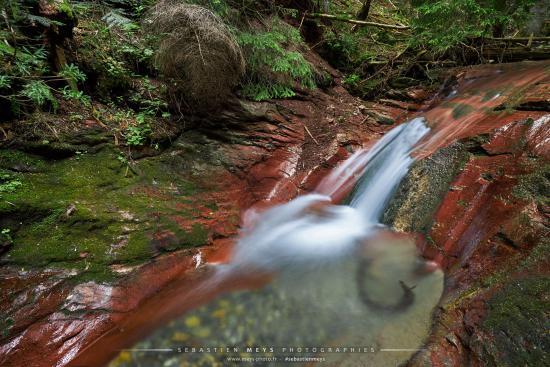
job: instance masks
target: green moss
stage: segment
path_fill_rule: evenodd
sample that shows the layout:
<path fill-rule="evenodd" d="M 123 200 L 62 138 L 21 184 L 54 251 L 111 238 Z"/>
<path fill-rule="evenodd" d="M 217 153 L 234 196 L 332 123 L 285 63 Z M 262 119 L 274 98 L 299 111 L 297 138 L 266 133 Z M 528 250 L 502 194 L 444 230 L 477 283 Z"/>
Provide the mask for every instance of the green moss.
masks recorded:
<path fill-rule="evenodd" d="M 197 223 L 192 226 L 192 230 L 189 232 L 187 234 L 185 242 L 186 247 L 190 246 L 194 246 L 194 247 L 207 244 L 208 239 L 208 232 L 205 227 Z"/>
<path fill-rule="evenodd" d="M 134 233 L 129 236 L 127 245 L 124 246 L 120 252 L 115 255 L 117 262 L 130 262 L 134 263 L 140 260 L 145 260 L 153 255 L 153 250 L 150 244 L 150 239 L 146 234 L 142 232 L 137 232 L 139 233 Z"/>
<path fill-rule="evenodd" d="M 550 239 L 544 237 L 539 244 L 531 250 L 528 257 L 521 262 L 520 268 L 524 270 L 531 270 L 535 268 L 540 264 L 544 265 L 550 263 Z"/>
<path fill-rule="evenodd" d="M 0 152 L 0 168 L 13 170 L 14 169 L 26 171 L 38 171 L 44 169 L 44 161 L 35 156 L 28 154 L 18 150 L 12 150 L 2 149 Z"/>
<path fill-rule="evenodd" d="M 47 161 L 18 152 L 3 151 L 3 157 L 11 157 L 12 162 L 25 162 L 41 167 L 40 171 L 14 173 L 23 184 L 16 190 L 4 193 L 0 200 L 0 225 L 9 229 L 13 240 L 13 245 L 3 259 L 9 263 L 23 267 L 58 267 L 77 270 L 80 279 L 109 281 L 116 277 L 108 266 L 115 263 L 140 263 L 152 257 L 156 251 L 151 244 L 154 231 L 168 229 L 175 233 L 179 243 L 172 249 L 205 245 L 208 240 L 208 229 L 198 224 L 193 225 L 190 230 L 184 230 L 170 217 L 179 216 L 191 222 L 201 214 L 193 208 L 196 195 L 204 190 L 181 174 L 181 157 L 168 156 L 145 158 L 132 164 L 133 170 L 126 170 L 127 165 L 117 159 L 119 152 L 111 148 L 105 148 L 96 153 L 82 154 L 61 160 Z M 190 209 L 181 209 L 176 203 L 186 203 Z"/>
<path fill-rule="evenodd" d="M 383 222 L 401 231 L 409 231 L 427 233 L 432 226 L 433 216 L 443 198 L 448 191 L 452 181 L 464 166 L 468 158 L 465 146 L 459 142 L 438 151 L 428 158 L 415 163 L 395 193 L 383 217 Z"/>
<path fill-rule="evenodd" d="M 548 296 L 550 292 L 550 279 L 534 277 L 512 281 L 488 301 L 489 310 L 488 315 L 482 326 L 494 336 L 486 341 L 491 347 L 485 349 L 499 366 L 525 366 L 548 365 L 550 361 L 547 350 L 550 345 L 547 335 L 550 325 L 549 315 L 550 303 Z"/>
<path fill-rule="evenodd" d="M 0 198 L 7 193 L 13 193 L 20 189 L 23 184 L 20 178 L 20 175 L 4 170 L 0 169 Z"/>
<path fill-rule="evenodd" d="M 518 185 L 513 189 L 513 195 L 519 198 L 528 200 L 531 199 L 538 203 L 546 206 L 550 205 L 550 199 L 548 196 L 548 192 L 550 192 L 550 164 L 546 163 L 532 162 L 535 167 L 533 172 L 519 177 Z"/>

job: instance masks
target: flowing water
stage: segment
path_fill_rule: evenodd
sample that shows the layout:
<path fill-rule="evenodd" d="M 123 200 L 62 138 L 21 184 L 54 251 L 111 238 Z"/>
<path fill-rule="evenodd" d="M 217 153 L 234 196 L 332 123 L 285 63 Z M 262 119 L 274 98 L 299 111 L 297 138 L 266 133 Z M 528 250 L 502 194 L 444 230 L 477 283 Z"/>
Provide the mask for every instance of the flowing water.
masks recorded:
<path fill-rule="evenodd" d="M 428 265 L 418 258 L 413 240 L 403 235 L 393 234 L 378 221 L 397 187 L 413 162 L 411 153 L 417 144 L 429 131 L 421 117 L 392 129 L 372 149 L 358 151 L 340 166 L 319 185 L 317 192 L 299 197 L 285 204 L 274 207 L 256 216 L 244 230 L 236 246 L 232 261 L 228 264 L 215 266 L 213 278 L 201 287 L 210 287 L 245 274 L 269 274 L 274 279 L 261 289 L 228 293 L 201 307 L 185 314 L 122 353 L 113 365 L 145 366 L 281 365 L 292 361 L 299 365 L 378 366 L 394 366 L 404 361 L 420 348 L 428 331 L 431 311 L 438 301 L 443 289 L 443 276 L 440 270 L 424 271 Z M 345 205 L 333 205 L 331 198 L 337 189 L 349 183 L 351 175 L 360 177 Z"/>

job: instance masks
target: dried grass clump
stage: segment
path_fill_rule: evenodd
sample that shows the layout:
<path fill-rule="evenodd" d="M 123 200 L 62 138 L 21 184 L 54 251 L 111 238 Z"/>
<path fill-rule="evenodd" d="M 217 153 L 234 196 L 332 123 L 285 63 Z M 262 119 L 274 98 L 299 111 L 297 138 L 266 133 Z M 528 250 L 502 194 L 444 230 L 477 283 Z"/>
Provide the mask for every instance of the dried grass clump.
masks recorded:
<path fill-rule="evenodd" d="M 187 4 L 179 0 L 160 0 L 149 12 L 146 23 L 150 33 L 160 36 L 160 43 L 156 56 L 156 61 L 162 74 L 171 80 L 171 93 L 178 105 L 182 103 L 188 108 L 201 108 L 218 106 L 230 93 L 233 88 L 238 84 L 245 70 L 245 62 L 241 49 L 228 28 L 217 15 L 202 6 Z"/>

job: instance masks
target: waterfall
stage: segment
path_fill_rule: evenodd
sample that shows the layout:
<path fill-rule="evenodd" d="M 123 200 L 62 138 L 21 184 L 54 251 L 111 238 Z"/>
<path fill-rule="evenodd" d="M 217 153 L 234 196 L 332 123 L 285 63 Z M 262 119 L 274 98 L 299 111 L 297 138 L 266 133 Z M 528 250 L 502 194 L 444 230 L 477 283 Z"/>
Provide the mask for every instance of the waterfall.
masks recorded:
<path fill-rule="evenodd" d="M 317 264 L 336 259 L 353 254 L 357 247 L 379 231 L 382 226 L 379 220 L 394 191 L 407 172 L 414 159 L 410 155 L 418 141 L 430 131 L 423 118 L 416 118 L 391 130 L 368 151 L 360 151 L 353 155 L 339 167 L 320 185 L 318 192 L 301 196 L 287 203 L 273 207 L 260 215 L 253 226 L 243 234 L 237 243 L 231 268 L 252 269 L 271 271 L 294 265 Z M 359 174 L 361 177 L 352 194 L 348 205 L 333 205 L 330 195 L 339 187 L 333 187 L 349 181 L 351 176 Z"/>
<path fill-rule="evenodd" d="M 424 118 L 415 118 L 409 122 L 394 128 L 377 143 L 368 154 L 370 158 L 350 202 L 350 206 L 356 208 L 360 211 L 363 218 L 368 224 L 378 222 L 394 191 L 408 171 L 413 159 L 410 154 L 416 144 L 430 129 L 426 127 Z"/>

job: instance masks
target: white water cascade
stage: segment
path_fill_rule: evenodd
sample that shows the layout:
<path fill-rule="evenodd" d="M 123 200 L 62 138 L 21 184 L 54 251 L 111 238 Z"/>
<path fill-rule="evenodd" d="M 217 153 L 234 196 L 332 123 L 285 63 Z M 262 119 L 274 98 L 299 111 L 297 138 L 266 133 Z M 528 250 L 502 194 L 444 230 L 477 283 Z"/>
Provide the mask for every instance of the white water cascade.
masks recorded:
<path fill-rule="evenodd" d="M 301 196 L 287 203 L 272 208 L 261 214 L 256 220 L 256 225 L 241 237 L 237 244 L 233 260 L 229 266 L 231 270 L 241 269 L 274 271 L 293 265 L 315 264 L 334 260 L 353 253 L 359 245 L 372 236 L 383 226 L 378 222 L 395 189 L 406 174 L 413 160 L 410 154 L 418 142 L 429 131 L 422 118 L 416 118 L 391 130 L 368 151 L 357 152 L 331 174 L 331 180 L 344 180 L 351 174 L 358 174 L 362 177 L 353 192 L 349 205 L 332 205 L 330 196 L 318 192 Z"/>

